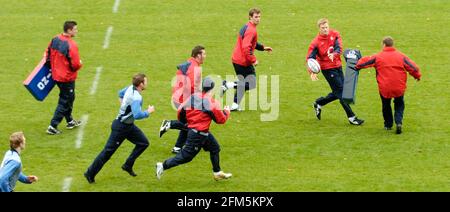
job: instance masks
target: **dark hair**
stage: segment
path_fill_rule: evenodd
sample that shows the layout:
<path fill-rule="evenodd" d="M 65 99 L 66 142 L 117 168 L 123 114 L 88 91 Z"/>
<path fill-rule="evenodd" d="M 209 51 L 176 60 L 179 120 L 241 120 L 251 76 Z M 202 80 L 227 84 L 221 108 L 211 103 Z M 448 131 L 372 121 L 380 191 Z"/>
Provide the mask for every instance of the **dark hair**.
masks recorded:
<path fill-rule="evenodd" d="M 249 16 L 252 17 L 253 17 L 254 14 L 260 14 L 261 12 L 261 10 L 257 8 L 251 8 L 249 11 Z"/>
<path fill-rule="evenodd" d="M 64 32 L 66 32 L 70 29 L 74 29 L 72 28 L 78 24 L 74 21 L 66 21 L 64 24 L 63 28 Z"/>
<path fill-rule="evenodd" d="M 198 46 L 195 46 L 192 50 L 191 56 L 195 58 L 196 56 L 202 53 L 202 49 L 203 50 L 206 48 L 200 45 L 196 45 Z"/>
<path fill-rule="evenodd" d="M 383 44 L 387 47 L 392 47 L 394 45 L 394 41 L 392 37 L 388 36 L 387 36 L 383 38 Z"/>
<path fill-rule="evenodd" d="M 138 86 L 145 81 L 146 75 L 142 73 L 137 73 L 139 74 L 134 75 L 132 80 L 132 84 L 136 87 Z"/>
<path fill-rule="evenodd" d="M 205 93 L 213 89 L 215 85 L 214 81 L 209 77 L 208 77 L 204 78 L 204 79 L 202 83 L 202 92 L 206 92 Z"/>

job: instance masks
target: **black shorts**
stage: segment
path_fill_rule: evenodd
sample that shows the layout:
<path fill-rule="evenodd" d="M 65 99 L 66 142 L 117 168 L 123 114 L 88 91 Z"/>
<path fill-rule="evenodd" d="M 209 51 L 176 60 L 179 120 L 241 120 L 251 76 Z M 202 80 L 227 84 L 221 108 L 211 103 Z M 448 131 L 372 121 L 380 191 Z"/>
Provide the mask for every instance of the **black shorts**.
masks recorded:
<path fill-rule="evenodd" d="M 256 75 L 254 66 L 252 65 L 248 66 L 244 66 L 237 64 L 233 63 L 234 68 L 237 76 L 242 75 L 244 79 L 249 75 Z"/>

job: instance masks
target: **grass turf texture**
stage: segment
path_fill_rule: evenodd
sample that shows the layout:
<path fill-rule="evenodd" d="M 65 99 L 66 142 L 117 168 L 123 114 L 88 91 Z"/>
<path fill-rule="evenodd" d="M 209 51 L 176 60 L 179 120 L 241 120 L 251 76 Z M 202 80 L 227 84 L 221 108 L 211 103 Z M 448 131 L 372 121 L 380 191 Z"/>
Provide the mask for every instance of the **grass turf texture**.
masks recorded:
<path fill-rule="evenodd" d="M 17 184 L 16 191 L 61 191 L 65 177 L 73 177 L 70 191 L 450 191 L 450 178 L 449 111 L 449 77 L 447 73 L 450 37 L 448 1 L 320 1 L 319 7 L 316 1 L 122 1 L 117 14 L 112 13 L 113 1 L 0 1 L 0 47 L 0 80 L 0 135 L 2 155 L 8 148 L 8 137 L 12 132 L 23 130 L 27 138 L 27 149 L 21 154 L 25 173 L 39 176 L 41 181 L 32 185 Z M 262 9 L 262 21 L 258 27 L 259 41 L 274 48 L 273 54 L 256 53 L 260 63 L 256 69 L 259 75 L 280 75 L 280 111 L 278 119 L 272 122 L 260 122 L 261 110 L 233 113 L 227 124 L 223 126 L 213 125 L 211 129 L 221 145 L 221 165 L 224 171 L 233 173 L 233 179 L 216 183 L 212 178 L 209 154 L 202 152 L 191 162 L 165 172 L 160 182 L 155 177 L 155 163 L 171 157 L 170 150 L 177 136 L 176 131 L 170 131 L 160 140 L 157 135 L 161 120 L 177 118 L 170 105 L 170 81 L 174 75 L 176 65 L 187 59 L 193 46 L 203 44 L 206 48 L 208 56 L 204 65 L 204 75 L 234 75 L 230 59 L 238 31 L 247 20 L 247 10 L 255 5 Z M 338 101 L 324 107 L 321 121 L 316 120 L 311 105 L 316 98 L 327 94 L 330 90 L 323 75 L 318 82 L 311 82 L 305 70 L 304 59 L 309 43 L 317 33 L 316 22 L 320 17 L 329 17 L 331 27 L 341 32 L 345 48 L 359 48 L 365 56 L 380 51 L 382 36 L 393 35 L 398 49 L 406 54 L 420 66 L 423 76 L 422 81 L 417 83 L 409 77 L 404 120 L 404 134 L 383 131 L 383 122 L 374 69 L 365 70 L 360 74 L 356 105 L 352 106 L 358 116 L 366 120 L 364 126 L 350 126 Z M 44 102 L 37 102 L 23 86 L 22 82 L 38 62 L 51 37 L 61 32 L 62 24 L 66 19 L 75 19 L 79 25 L 79 33 L 76 39 L 84 65 L 77 80 L 74 116 L 78 118 L 85 114 L 89 115 L 81 149 L 74 149 L 78 129 L 70 131 L 64 129 L 64 121 L 60 126 L 64 133 L 56 137 L 44 134 L 56 106 L 58 89 L 54 90 Z M 136 123 L 146 134 L 152 144 L 137 161 L 134 168 L 139 176 L 132 178 L 120 168 L 134 145 L 125 141 L 96 177 L 97 184 L 89 185 L 83 177 L 83 173 L 103 147 L 110 133 L 110 126 L 118 111 L 117 91 L 130 83 L 131 75 L 141 71 L 149 75 L 149 88 L 143 93 L 144 105 L 155 104 L 156 112 L 148 119 Z M 96 95 L 88 95 L 98 66 L 104 66 Z M 102 49 L 105 32 L 109 25 L 114 27 L 108 50 Z"/>

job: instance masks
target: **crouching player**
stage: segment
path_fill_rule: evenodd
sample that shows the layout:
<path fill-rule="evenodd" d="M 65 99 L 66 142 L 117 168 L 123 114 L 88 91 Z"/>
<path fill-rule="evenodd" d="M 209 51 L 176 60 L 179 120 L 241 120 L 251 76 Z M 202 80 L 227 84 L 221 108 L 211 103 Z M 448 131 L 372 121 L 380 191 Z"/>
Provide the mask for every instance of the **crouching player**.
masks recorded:
<path fill-rule="evenodd" d="M 202 87 L 202 93 L 194 93 L 178 110 L 179 119 L 184 116 L 186 117 L 188 125 L 188 131 L 186 143 L 179 153 L 175 157 L 165 160 L 163 163 L 159 162 L 156 165 L 156 175 L 159 180 L 163 173 L 163 171 L 182 164 L 190 162 L 199 152 L 202 148 L 206 151 L 210 151 L 210 158 L 213 168 L 213 176 L 215 180 L 227 179 L 231 177 L 232 173 L 225 173 L 221 171 L 219 159 L 220 147 L 218 142 L 214 137 L 209 130 L 210 125 L 212 120 L 219 124 L 224 124 L 230 116 L 230 110 L 228 106 L 224 106 L 224 110 L 220 110 L 220 104 L 213 99 L 211 92 L 214 87 L 214 82 L 208 77 L 203 80 Z"/>

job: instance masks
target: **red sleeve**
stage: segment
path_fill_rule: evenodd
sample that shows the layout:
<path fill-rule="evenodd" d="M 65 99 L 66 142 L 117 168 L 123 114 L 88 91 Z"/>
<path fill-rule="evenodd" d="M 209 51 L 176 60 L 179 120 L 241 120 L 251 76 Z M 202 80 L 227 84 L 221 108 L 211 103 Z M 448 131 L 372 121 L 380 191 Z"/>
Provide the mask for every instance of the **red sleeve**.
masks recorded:
<path fill-rule="evenodd" d="M 315 39 L 310 43 L 306 57 L 306 61 L 311 58 L 314 59 L 316 59 L 318 53 L 318 49 L 316 44 Z"/>
<path fill-rule="evenodd" d="M 250 61 L 252 64 L 256 62 L 256 58 L 253 53 L 254 53 L 253 45 L 252 43 L 254 39 L 256 33 L 251 30 L 247 30 L 244 35 L 244 37 L 242 41 L 242 51 L 247 61 Z"/>
<path fill-rule="evenodd" d="M 46 65 L 47 63 L 50 68 L 51 66 L 50 56 L 51 52 L 50 54 L 50 49 L 52 42 L 51 40 L 50 43 L 49 43 L 47 48 L 44 53 L 45 61 L 46 59 Z"/>
<path fill-rule="evenodd" d="M 195 67 L 194 68 L 194 91 L 201 92 L 202 88 L 202 67 L 198 66 L 197 66 Z"/>
<path fill-rule="evenodd" d="M 49 61 L 50 50 L 51 44 L 53 42 L 49 41 L 51 42 L 49 43 L 47 48 L 44 53 L 44 55 L 47 61 Z"/>
<path fill-rule="evenodd" d="M 337 31 L 336 34 L 336 38 L 337 38 L 335 42 L 335 44 L 333 48 L 334 48 L 334 53 L 335 55 L 333 56 L 338 57 L 342 54 L 342 50 L 343 46 L 342 43 L 342 39 L 339 33 Z"/>
<path fill-rule="evenodd" d="M 74 71 L 78 71 L 82 66 L 79 55 L 78 48 L 75 42 L 73 41 L 69 44 L 71 44 L 69 51 L 69 55 L 71 59 L 72 70 Z"/>
<path fill-rule="evenodd" d="M 229 117 L 229 112 L 220 109 L 220 104 L 217 102 L 210 102 L 213 104 L 212 111 L 214 118 L 213 120 L 218 124 L 224 124 L 227 120 Z"/>
<path fill-rule="evenodd" d="M 315 39 L 310 43 L 308 50 L 306 58 L 306 61 L 311 58 L 314 59 L 316 59 L 317 58 L 318 50 Z M 312 73 L 309 69 L 308 67 L 307 69 L 308 73 L 310 74 Z"/>
<path fill-rule="evenodd" d="M 406 56 L 404 54 L 403 61 L 403 65 L 406 71 L 416 79 L 420 79 L 421 78 L 421 74 L 418 66 L 411 60 Z"/>
<path fill-rule="evenodd" d="M 186 102 L 182 104 L 178 107 L 177 112 L 177 116 L 178 120 L 186 119 L 185 118 L 186 114 L 185 108 L 184 110 L 184 106 L 187 101 L 184 101 Z"/>
<path fill-rule="evenodd" d="M 185 78 L 185 77 L 182 73 L 181 75 L 181 71 L 177 71 L 176 77 L 176 81 L 172 88 L 172 100 L 180 104 L 182 103 L 180 99 L 183 95 L 183 89 Z"/>
<path fill-rule="evenodd" d="M 375 66 L 376 58 L 375 54 L 374 56 L 370 56 L 362 57 L 358 62 L 356 66 L 357 71 L 358 70 L 366 68 L 373 67 Z"/>

